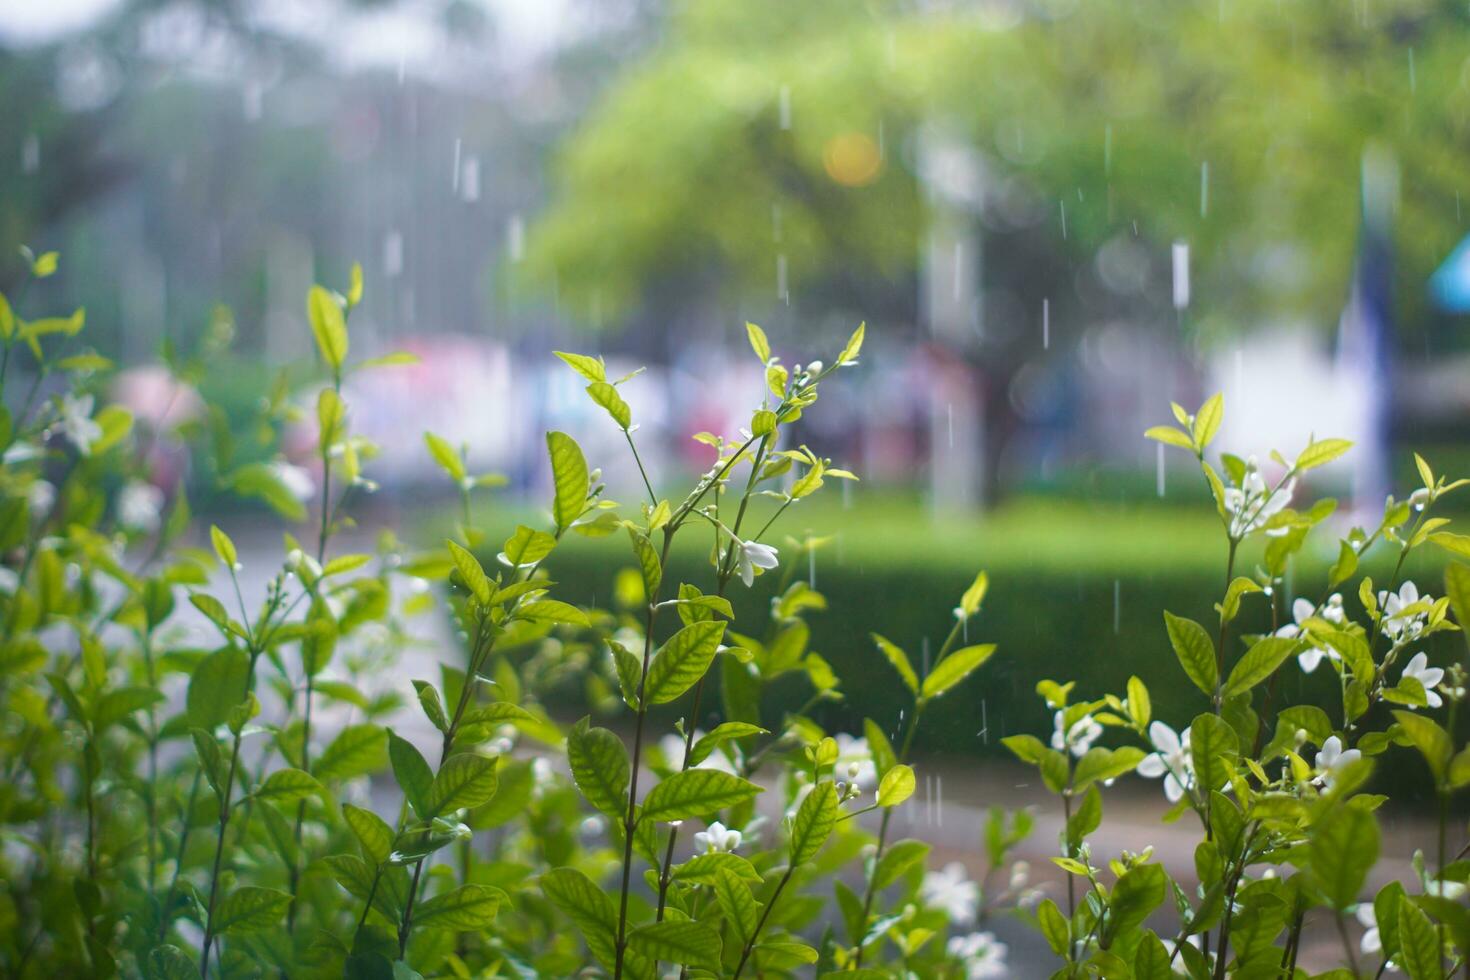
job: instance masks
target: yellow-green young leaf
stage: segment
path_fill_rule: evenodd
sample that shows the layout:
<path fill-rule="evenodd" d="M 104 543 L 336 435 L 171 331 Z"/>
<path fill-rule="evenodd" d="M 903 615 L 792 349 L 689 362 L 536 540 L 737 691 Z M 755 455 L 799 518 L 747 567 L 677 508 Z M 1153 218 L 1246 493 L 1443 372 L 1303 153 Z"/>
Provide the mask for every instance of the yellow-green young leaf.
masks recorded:
<path fill-rule="evenodd" d="M 601 888 L 584 873 L 573 868 L 560 868 L 544 873 L 539 880 L 541 891 L 552 903 L 576 925 L 591 952 L 608 971 L 612 971 L 616 953 L 617 914 L 611 901 Z"/>
<path fill-rule="evenodd" d="M 911 692 L 917 695 L 919 691 L 919 684 L 917 676 L 905 651 L 881 635 L 875 633 L 871 635 L 880 650 L 893 666 L 905 684 Z"/>
<path fill-rule="evenodd" d="M 761 787 L 737 776 L 711 769 L 690 769 L 672 775 L 657 784 L 645 799 L 640 819 L 665 822 L 703 817 L 722 809 L 743 803 L 763 791 Z"/>
<path fill-rule="evenodd" d="M 1297 641 L 1292 638 L 1268 636 L 1256 642 L 1236 664 L 1230 673 L 1223 692 L 1225 698 L 1233 697 L 1247 692 L 1273 674 L 1296 649 Z"/>
<path fill-rule="evenodd" d="M 1151 701 L 1147 686 L 1136 676 L 1131 676 L 1127 684 L 1127 707 L 1130 718 L 1139 728 L 1147 728 L 1151 719 Z"/>
<path fill-rule="evenodd" d="M 722 914 L 735 929 L 742 942 L 748 942 L 754 934 L 762 905 L 754 899 L 749 885 L 732 871 L 724 868 L 717 868 L 713 874 L 714 893 Z M 730 855 L 707 855 L 711 857 Z"/>
<path fill-rule="evenodd" d="M 32 274 L 37 278 L 47 278 L 56 272 L 59 264 L 59 253 L 55 251 L 48 251 L 36 257 L 32 264 Z"/>
<path fill-rule="evenodd" d="M 15 332 L 15 317 L 11 306 L 4 294 L 0 292 L 0 339 L 7 343 L 11 341 Z"/>
<path fill-rule="evenodd" d="M 234 569 L 238 563 L 237 551 L 231 539 L 218 526 L 212 525 L 210 531 L 211 539 L 215 553 L 223 566 L 228 569 Z"/>
<path fill-rule="evenodd" d="M 360 262 L 354 262 L 350 270 L 349 285 L 346 297 L 349 309 L 359 305 L 363 296 L 364 284 L 362 268 Z"/>
<path fill-rule="evenodd" d="M 1424 487 L 1431 489 L 1435 487 L 1435 478 L 1431 468 L 1425 459 L 1419 453 L 1414 453 L 1415 464 Z"/>
<path fill-rule="evenodd" d="M 55 364 L 59 369 L 67 371 L 92 372 L 98 372 L 112 369 L 114 364 L 110 359 L 93 353 L 85 353 L 61 359 Z"/>
<path fill-rule="evenodd" d="M 1170 641 L 1178 659 L 1186 674 L 1200 690 L 1213 697 L 1218 681 L 1218 673 L 1213 645 L 1204 628 L 1194 621 L 1177 616 L 1165 611 L 1164 616 Z"/>
<path fill-rule="evenodd" d="M 1449 600 L 1457 622 L 1464 628 L 1470 628 L 1470 566 L 1458 563 L 1451 563 L 1445 569 L 1445 593 Z"/>
<path fill-rule="evenodd" d="M 784 398 L 786 386 L 789 379 L 789 374 L 786 368 L 778 364 L 772 364 L 767 367 L 766 380 L 768 388 L 776 398 Z M 788 417 L 787 421 L 795 421 Z"/>
<path fill-rule="evenodd" d="M 452 541 L 445 541 L 457 570 L 465 585 L 482 605 L 489 605 L 494 590 L 480 563 L 471 552 Z"/>
<path fill-rule="evenodd" d="M 448 758 L 433 779 L 427 799 L 429 813 L 420 814 L 425 818 L 447 812 L 481 806 L 493 797 L 498 786 L 497 767 L 499 759 L 470 753 L 461 753 Z"/>
<path fill-rule="evenodd" d="M 877 802 L 880 807 L 893 807 L 902 803 L 910 797 L 914 791 L 916 783 L 914 772 L 909 765 L 899 764 L 892 767 L 881 779 L 877 795 Z"/>
<path fill-rule="evenodd" d="M 325 363 L 336 373 L 340 372 L 348 353 L 348 337 L 343 309 L 330 291 L 318 285 L 312 285 L 308 295 L 308 314 L 311 327 L 318 349 Z"/>
<path fill-rule="evenodd" d="M 1161 425 L 1149 428 L 1144 434 L 1146 438 L 1169 445 L 1193 451 L 1194 447 L 1193 441 L 1187 433 L 1170 426 Z"/>
<path fill-rule="evenodd" d="M 292 895 L 275 889 L 251 886 L 244 886 L 236 889 L 223 899 L 215 910 L 211 922 L 215 933 L 221 935 L 250 933 L 276 928 L 280 923 L 292 901 Z"/>
<path fill-rule="evenodd" d="M 339 440 L 345 418 L 346 410 L 345 404 L 335 390 L 330 387 L 323 387 L 318 398 L 317 411 L 320 446 L 330 446 Z"/>
<path fill-rule="evenodd" d="M 1346 453 L 1354 444 L 1349 440 L 1333 438 L 1313 442 L 1298 456 L 1295 466 L 1297 470 L 1304 471 L 1322 466 Z"/>
<path fill-rule="evenodd" d="M 417 693 L 418 699 L 428 719 L 440 732 L 448 732 L 451 725 L 438 690 L 432 683 L 422 680 L 413 680 L 412 683 Z"/>
<path fill-rule="evenodd" d="M 1310 874 L 1328 905 L 1339 911 L 1357 904 L 1369 870 L 1377 860 L 1380 843 L 1379 828 L 1372 813 L 1359 807 L 1341 806 L 1326 813 L 1316 821 L 1309 836 L 1308 853 Z"/>
<path fill-rule="evenodd" d="M 807 863 L 814 858 L 831 834 L 839 813 L 839 804 L 835 784 L 830 781 L 824 781 L 816 786 L 805 798 L 791 822 L 790 835 L 790 864 L 794 867 Z"/>
<path fill-rule="evenodd" d="M 1470 558 L 1470 536 L 1442 531 L 1429 534 L 1428 540 L 1454 555 L 1463 558 Z"/>
<path fill-rule="evenodd" d="M 838 357 L 836 364 L 841 365 L 853 363 L 857 360 L 864 341 L 865 331 L 865 322 L 862 322 L 850 337 L 845 347 Z"/>
<path fill-rule="evenodd" d="M 519 567 L 533 565 L 547 556 L 556 547 L 557 541 L 553 535 L 518 524 L 515 532 L 505 543 L 499 557 L 502 562 L 512 567 Z"/>
<path fill-rule="evenodd" d="M 631 409 L 611 383 L 598 381 L 588 385 L 586 391 L 593 401 L 604 408 L 621 429 L 626 432 L 631 424 Z"/>
<path fill-rule="evenodd" d="M 760 734 L 768 734 L 767 730 L 746 722 L 723 722 L 692 744 L 687 765 L 697 766 L 712 754 L 714 750 L 725 742 Z"/>
<path fill-rule="evenodd" d="M 662 567 L 657 550 L 643 533 L 629 524 L 628 530 L 634 552 L 639 562 L 645 590 L 645 595 L 649 602 L 653 602 L 658 593 L 662 578 Z"/>
<path fill-rule="evenodd" d="M 650 662 L 644 690 L 645 704 L 663 704 L 675 700 L 704 676 L 715 656 L 724 633 L 725 623 L 719 620 L 708 620 L 688 625 L 673 635 Z"/>
<path fill-rule="evenodd" d="M 505 893 L 497 888 L 469 883 L 429 899 L 416 906 L 413 915 L 413 925 L 417 928 L 441 929 L 455 931 L 483 930 L 493 923 Z"/>
<path fill-rule="evenodd" d="M 424 440 L 431 456 L 434 460 L 456 484 L 462 483 L 468 476 L 463 460 L 458 452 L 443 438 L 427 430 L 424 434 Z"/>
<path fill-rule="evenodd" d="M 896 881 L 910 868 L 921 863 L 931 850 L 931 845 L 917 840 L 907 839 L 896 842 L 887 849 L 877 863 L 873 873 L 874 888 L 878 890 L 884 889 Z"/>
<path fill-rule="evenodd" d="M 585 612 L 570 604 L 562 601 L 549 599 L 540 599 L 520 605 L 515 612 L 518 618 L 534 621 L 570 624 L 585 627 L 590 626 L 590 621 Z"/>
<path fill-rule="evenodd" d="M 131 412 L 119 405 L 108 405 L 97 412 L 94 418 L 101 430 L 101 434 L 91 443 L 90 454 L 97 457 L 122 442 L 132 430 L 134 418 Z"/>
<path fill-rule="evenodd" d="M 980 609 L 988 590 L 989 583 L 987 572 L 981 570 L 973 582 L 962 595 L 960 603 L 960 609 L 967 618 L 975 615 Z"/>
<path fill-rule="evenodd" d="M 568 434 L 553 431 L 548 433 L 546 438 L 553 475 L 554 491 L 553 514 L 558 530 L 565 531 L 580 517 L 585 509 L 590 486 L 588 468 L 583 454 L 576 442 Z"/>
<path fill-rule="evenodd" d="M 1100 747 L 1091 748 L 1078 762 L 1074 771 L 1073 782 L 1074 792 L 1080 792 L 1094 782 L 1104 782 L 1132 771 L 1146 755 L 1142 750 L 1130 745 L 1111 750 Z"/>
<path fill-rule="evenodd" d="M 375 866 L 386 862 L 391 854 L 394 835 L 392 828 L 373 812 L 345 802 L 342 807 L 344 820 L 357 838 L 366 859 Z"/>
<path fill-rule="evenodd" d="M 994 652 L 996 648 L 994 644 L 983 644 L 965 647 L 950 654 L 938 663 L 924 680 L 921 689 L 921 696 L 925 699 L 932 699 L 940 696 L 962 681 L 974 670 L 983 664 Z"/>
<path fill-rule="evenodd" d="M 590 382 L 606 382 L 605 366 L 601 358 L 580 354 L 558 351 L 554 351 L 555 355 L 583 377 Z"/>
<path fill-rule="evenodd" d="M 1195 417 L 1192 434 L 1195 443 L 1201 451 L 1208 446 L 1218 431 L 1223 418 L 1223 394 L 1217 393 L 1205 402 Z"/>
<path fill-rule="evenodd" d="M 289 803 L 301 800 L 321 792 L 324 787 L 308 773 L 300 769 L 288 768 L 271 773 L 254 793 L 256 799 L 268 800 L 275 803 Z"/>
<path fill-rule="evenodd" d="M 752 418 L 751 427 L 751 435 L 759 437 L 768 435 L 776 430 L 778 421 L 776 414 L 769 410 L 763 409 L 755 412 Z"/>
<path fill-rule="evenodd" d="M 720 972 L 722 947 L 720 936 L 712 927 L 701 922 L 668 920 L 648 924 L 635 929 L 628 937 L 629 948 L 652 961 L 664 961 L 685 965 L 714 974 Z"/>
<path fill-rule="evenodd" d="M 1219 716 L 1206 713 L 1196 717 L 1190 727 L 1191 756 L 1195 767 L 1197 784 L 1204 790 L 1216 789 L 1230 781 L 1239 757 L 1239 738 L 1234 729 Z"/>
<path fill-rule="evenodd" d="M 611 818 L 623 819 L 627 806 L 627 792 L 631 769 L 626 748 L 617 736 L 605 728 L 589 727 L 589 719 L 584 718 L 568 732 L 566 744 L 569 764 L 575 783 L 586 799 L 597 809 Z"/>
<path fill-rule="evenodd" d="M 753 323 L 747 322 L 746 327 L 748 339 L 753 350 L 760 361 L 764 364 L 769 363 L 771 356 L 771 349 L 767 338 L 762 328 Z"/>

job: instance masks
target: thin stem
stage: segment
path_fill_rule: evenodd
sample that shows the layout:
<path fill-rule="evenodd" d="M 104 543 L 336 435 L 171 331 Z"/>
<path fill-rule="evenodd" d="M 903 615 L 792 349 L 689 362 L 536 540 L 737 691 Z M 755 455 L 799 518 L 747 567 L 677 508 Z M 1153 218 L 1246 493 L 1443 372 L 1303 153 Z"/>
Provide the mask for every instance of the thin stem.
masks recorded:
<path fill-rule="evenodd" d="M 782 892 L 790 880 L 795 870 L 795 865 L 790 865 L 786 870 L 761 915 L 751 936 L 745 944 L 733 976 L 733 980 L 739 979 L 758 939 L 759 935 L 776 904 Z"/>
<path fill-rule="evenodd" d="M 234 738 L 228 775 L 220 805 L 219 829 L 212 870 L 201 959 L 201 979 L 208 980 L 210 953 L 215 936 L 215 911 L 218 895 L 224 849 L 230 817 L 232 792 L 238 761 L 241 738 L 238 734 Z"/>
<path fill-rule="evenodd" d="M 1347 932 L 1342 912 L 1334 910 L 1334 917 L 1337 929 L 1352 973 L 1355 977 L 1360 975 L 1357 959 Z"/>
<path fill-rule="evenodd" d="M 630 432 L 624 429 L 624 434 L 648 494 L 650 502 L 655 508 L 658 504 L 658 498 L 655 492 Z"/>

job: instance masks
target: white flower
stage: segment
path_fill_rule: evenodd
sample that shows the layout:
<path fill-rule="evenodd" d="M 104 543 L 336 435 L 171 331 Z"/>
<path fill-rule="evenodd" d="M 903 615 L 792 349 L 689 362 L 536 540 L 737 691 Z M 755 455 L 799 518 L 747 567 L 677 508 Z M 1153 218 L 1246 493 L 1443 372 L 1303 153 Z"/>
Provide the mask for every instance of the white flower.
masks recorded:
<path fill-rule="evenodd" d="M 1079 719 L 1063 732 L 1065 710 L 1060 710 L 1055 713 L 1055 729 L 1051 742 L 1053 748 L 1059 750 L 1070 749 L 1074 756 L 1079 757 L 1085 755 L 1092 745 L 1103 733 L 1103 727 L 1089 715 Z"/>
<path fill-rule="evenodd" d="M 740 541 L 736 538 L 736 545 L 739 549 L 738 564 L 741 579 L 748 588 L 753 584 L 756 568 L 773 569 L 778 566 L 778 550 L 771 546 L 752 541 Z"/>
<path fill-rule="evenodd" d="M 1301 635 L 1305 623 L 1317 609 L 1309 599 L 1297 598 L 1292 605 L 1293 622 L 1279 628 L 1275 635 L 1279 637 L 1294 639 Z M 1298 655 L 1298 661 L 1303 672 L 1312 673 L 1324 657 L 1336 660 L 1340 656 L 1333 650 L 1314 646 Z M 1331 623 L 1340 624 L 1345 621 L 1345 614 L 1340 593 L 1334 593 L 1323 607 L 1319 617 Z"/>
<path fill-rule="evenodd" d="M 161 526 L 161 514 L 165 499 L 162 490 L 149 483 L 138 480 L 130 480 L 120 490 L 116 502 L 118 522 L 126 530 L 152 534 Z"/>
<path fill-rule="evenodd" d="M 667 764 L 675 771 L 684 769 L 685 749 L 685 738 L 677 733 L 668 733 L 660 738 L 658 746 Z M 716 749 L 701 762 L 690 768 L 714 769 L 734 775 L 738 775 L 734 766 L 723 751 Z M 690 744 L 696 744 L 704 734 L 703 730 L 695 729 Z"/>
<path fill-rule="evenodd" d="M 870 747 L 865 737 L 854 737 L 846 733 L 839 733 L 834 737 L 838 747 L 838 755 L 835 768 L 838 772 L 845 772 L 848 781 L 856 785 L 861 789 L 870 789 L 877 784 L 877 774 Z"/>
<path fill-rule="evenodd" d="M 1227 487 L 1224 491 L 1226 509 L 1231 516 L 1230 525 L 1230 536 L 1237 538 L 1246 536 L 1260 529 L 1275 515 L 1288 505 L 1294 491 L 1295 479 L 1289 480 L 1273 492 L 1259 472 L 1253 456 L 1248 462 L 1240 487 Z"/>
<path fill-rule="evenodd" d="M 271 471 L 293 497 L 303 503 L 309 501 L 315 496 L 316 486 L 311 474 L 304 468 L 283 460 L 277 460 L 268 465 Z"/>
<path fill-rule="evenodd" d="M 1429 707 L 1439 708 L 1443 704 L 1442 699 L 1435 689 L 1441 682 L 1445 673 L 1444 669 L 1428 667 L 1427 655 L 1423 652 L 1419 652 L 1404 666 L 1401 678 L 1414 678 L 1423 686 Z"/>
<path fill-rule="evenodd" d="M 1365 902 L 1358 905 L 1355 915 L 1360 924 L 1364 926 L 1366 930 L 1361 938 L 1360 949 L 1365 954 L 1371 955 L 1379 953 L 1382 948 L 1380 931 L 1377 924 L 1374 906 L 1372 902 Z"/>
<path fill-rule="evenodd" d="M 54 505 L 56 494 L 56 488 L 48 481 L 41 479 L 37 479 L 27 488 L 27 495 L 31 519 L 38 521 L 44 519 L 49 513 Z"/>
<path fill-rule="evenodd" d="M 71 393 L 62 396 L 60 408 L 60 421 L 63 434 L 78 450 L 83 456 L 90 452 L 91 444 L 102 435 L 101 426 L 91 417 L 94 405 L 94 397 L 90 395 L 77 396 Z"/>
<path fill-rule="evenodd" d="M 974 922 L 980 899 L 980 886 L 967 878 L 965 866 L 958 862 L 951 862 L 940 870 L 927 872 L 920 888 L 920 897 L 926 905 L 944 911 L 952 923 L 964 925 Z"/>
<path fill-rule="evenodd" d="M 1414 582 L 1406 580 L 1401 586 L 1397 594 L 1380 591 L 1377 596 L 1383 615 L 1381 627 L 1384 634 L 1396 642 L 1414 638 L 1422 631 L 1428 614 L 1424 608 L 1410 612 L 1404 611 L 1417 604 L 1432 605 L 1433 599 L 1427 594 L 1421 596 Z"/>
<path fill-rule="evenodd" d="M 1316 757 L 1315 764 L 1317 775 L 1315 781 L 1329 790 L 1340 771 L 1361 758 L 1361 752 L 1357 749 L 1343 749 L 1341 739 L 1334 735 L 1326 739 Z"/>
<path fill-rule="evenodd" d="M 1426 895 L 1441 898 L 1452 901 L 1458 900 L 1467 890 L 1466 884 L 1460 882 L 1437 879 L 1433 879 L 1426 882 L 1425 889 Z"/>
<path fill-rule="evenodd" d="M 725 827 L 722 823 L 717 821 L 709 824 L 707 830 L 695 833 L 694 839 L 698 848 L 707 853 L 726 852 L 732 852 L 742 844 L 742 835 L 740 831 Z"/>
<path fill-rule="evenodd" d="M 1136 768 L 1137 773 L 1147 778 L 1164 777 L 1164 789 L 1167 799 L 1172 803 L 1177 802 L 1193 784 L 1193 764 L 1190 746 L 1190 732 L 1186 729 L 1182 738 L 1171 728 L 1160 721 L 1154 721 L 1149 728 L 1149 737 L 1156 751 L 1142 759 Z"/>
<path fill-rule="evenodd" d="M 990 980 L 1009 976 L 1009 971 L 1006 965 L 1007 945 L 998 941 L 993 933 L 987 931 L 952 937 L 947 944 L 947 953 L 963 963 L 967 980 Z"/>

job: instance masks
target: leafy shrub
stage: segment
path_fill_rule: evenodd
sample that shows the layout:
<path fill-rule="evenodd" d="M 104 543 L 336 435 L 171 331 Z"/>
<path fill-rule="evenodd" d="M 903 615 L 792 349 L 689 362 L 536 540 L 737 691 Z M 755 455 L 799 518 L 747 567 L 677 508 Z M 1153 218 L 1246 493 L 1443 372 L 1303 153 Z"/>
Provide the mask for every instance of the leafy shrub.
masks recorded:
<path fill-rule="evenodd" d="M 748 329 L 770 390 L 738 439 L 705 434 L 716 461 L 683 496 L 661 497 L 643 472 L 644 503 L 619 507 L 569 435 L 546 434 L 554 493 L 547 527 L 520 526 L 497 548 L 473 522 L 471 496 L 499 479 L 466 471 L 464 451 L 426 434 L 426 453 L 453 483 L 463 504 L 455 541 L 413 552 L 385 531 L 374 555 L 333 550 L 358 496 L 371 491 L 372 444 L 353 432 L 342 386 L 347 373 L 403 360 L 353 361 L 348 320 L 363 292 L 357 269 L 344 294 L 313 286 L 306 307 L 324 375 L 304 413 L 287 385 L 274 385 L 245 429 L 206 407 L 182 421 L 96 405 L 109 364 L 95 353 L 70 351 L 84 316 L 25 320 L 0 296 L 4 365 L 29 355 L 34 376 L 25 399 L 3 413 L 4 685 L 4 892 L 3 960 L 14 975 L 220 976 L 609 975 L 769 976 L 896 964 L 936 976 L 1002 950 L 985 933 L 934 939 L 979 914 L 977 887 L 951 870 L 937 885 L 924 877 L 925 843 L 891 839 L 891 816 L 916 787 L 907 756 L 925 709 L 986 662 L 995 647 L 960 642 L 987 591 L 983 573 L 960 598 L 947 641 L 922 679 L 899 647 L 878 638 L 911 704 L 895 746 L 872 721 L 861 737 L 828 735 L 808 714 L 842 696 L 839 677 L 807 644 L 807 617 L 827 603 L 798 573 L 817 541 L 766 544 L 781 515 L 847 472 L 783 437 L 816 402 L 821 381 L 858 358 L 862 328 L 832 363 L 784 367 L 757 326 Z M 280 562 L 255 595 L 242 563 L 263 561 L 212 526 L 207 550 L 191 546 L 192 516 L 181 486 L 167 500 L 149 471 L 161 448 L 190 450 L 217 490 L 258 498 L 294 522 L 316 513 L 305 541 L 287 533 Z M 636 570 L 618 579 L 619 608 L 601 610 L 558 600 L 550 573 L 566 535 L 627 536 Z M 381 690 L 371 689 L 409 641 L 411 619 L 443 602 L 465 640 L 436 678 Z M 627 711 L 619 733 L 584 720 L 563 728 L 541 707 L 543 693 L 576 677 L 614 693 Z M 598 357 L 560 354 L 610 417 L 641 473 L 631 409 Z M 676 534 L 709 533 L 705 582 L 666 580 L 663 570 Z M 277 454 L 284 425 L 314 415 L 319 486 Z M 216 329 L 191 356 L 166 352 L 173 385 L 186 392 L 230 340 Z M 780 582 L 764 614 L 737 625 L 726 593 L 768 574 Z M 987 853 L 998 867 L 1030 828 L 1028 816 L 992 814 Z M 659 734 L 660 704 L 695 719 L 717 686 L 724 721 L 704 733 L 681 721 Z M 806 706 L 773 720 L 761 714 L 761 696 L 775 684 L 804 686 Z M 202 646 L 186 628 L 185 599 L 213 633 Z M 52 256 L 28 257 L 35 277 L 55 271 Z M 988 898 L 985 913 L 1015 902 L 1011 888 Z M 432 751 L 416 745 L 415 728 L 435 732 Z M 249 452 L 236 451 L 240 431 L 259 433 Z M 65 386 L 37 401 L 55 377 Z"/>

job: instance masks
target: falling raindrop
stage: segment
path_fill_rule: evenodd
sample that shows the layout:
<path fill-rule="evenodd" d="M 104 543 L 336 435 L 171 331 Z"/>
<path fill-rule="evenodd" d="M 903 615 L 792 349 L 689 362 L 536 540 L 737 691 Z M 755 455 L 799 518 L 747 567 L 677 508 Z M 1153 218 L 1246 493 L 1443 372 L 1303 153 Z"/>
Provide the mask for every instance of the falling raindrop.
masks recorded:
<path fill-rule="evenodd" d="M 921 664 L 923 675 L 926 676 L 930 673 L 930 646 L 928 637 L 924 637 L 921 643 Z"/>
<path fill-rule="evenodd" d="M 523 259 L 525 247 L 525 223 L 522 215 L 515 213 L 507 221 L 506 233 L 507 249 L 513 262 L 518 262 Z"/>
<path fill-rule="evenodd" d="M 776 267 L 777 287 L 777 298 L 789 303 L 787 260 L 785 253 L 780 253 L 777 257 Z"/>
<path fill-rule="evenodd" d="M 779 94 L 779 122 L 782 131 L 791 129 L 791 110 L 790 89 L 789 85 L 782 85 Z"/>
<path fill-rule="evenodd" d="M 982 711 L 982 729 L 976 734 L 982 739 L 983 743 L 988 745 L 988 736 L 989 732 L 988 719 L 987 701 L 982 699 L 981 705 Z"/>
<path fill-rule="evenodd" d="M 1172 251 L 1172 295 L 1174 309 L 1182 311 L 1189 305 L 1190 293 L 1189 244 L 1181 240 L 1173 242 Z"/>
<path fill-rule="evenodd" d="M 1201 163 L 1200 202 L 1200 213 L 1202 218 L 1208 216 L 1209 196 L 1209 165 L 1207 161 Z"/>
<path fill-rule="evenodd" d="M 1043 305 L 1042 329 L 1043 336 L 1043 349 L 1049 349 L 1049 298 L 1043 298 Z"/>
<path fill-rule="evenodd" d="M 1061 233 L 1064 240 L 1068 238 L 1067 229 L 1065 200 L 1059 200 L 1060 217 Z"/>
<path fill-rule="evenodd" d="M 1156 443 L 1156 488 L 1157 496 L 1161 498 L 1165 497 L 1165 486 L 1166 474 L 1164 450 L 1164 443 Z"/>
<path fill-rule="evenodd" d="M 453 162 L 451 176 L 452 193 L 458 195 L 460 187 L 461 171 L 462 143 L 461 139 L 456 138 L 454 142 Z"/>
<path fill-rule="evenodd" d="M 22 145 L 21 161 L 22 173 L 31 174 L 38 172 L 40 165 L 41 153 L 39 137 L 35 134 L 31 133 L 26 135 Z"/>
<path fill-rule="evenodd" d="M 402 234 L 399 230 L 395 229 L 385 235 L 383 246 L 383 267 L 385 276 L 391 278 L 396 277 L 402 273 L 404 260 L 404 243 Z"/>
<path fill-rule="evenodd" d="M 934 780 L 936 801 L 935 805 L 936 815 L 936 826 L 942 829 L 943 825 L 943 805 L 942 782 L 942 773 L 935 775 Z"/>
<path fill-rule="evenodd" d="M 953 403 L 947 404 L 947 417 L 948 443 L 951 450 L 954 446 L 954 422 Z"/>
<path fill-rule="evenodd" d="M 252 79 L 246 83 L 242 93 L 242 111 L 245 120 L 249 122 L 257 121 L 262 117 L 264 88 L 260 81 Z"/>
<path fill-rule="evenodd" d="M 809 584 L 812 589 L 816 589 L 817 585 L 816 570 L 816 552 L 815 548 L 809 548 L 808 553 L 808 566 Z"/>
<path fill-rule="evenodd" d="M 1121 589 L 1120 580 L 1115 579 L 1113 590 L 1113 630 L 1116 636 L 1120 631 L 1120 603 Z"/>
<path fill-rule="evenodd" d="M 464 160 L 462 166 L 462 177 L 460 186 L 461 198 L 468 203 L 473 203 L 479 201 L 481 189 L 480 179 L 482 173 L 478 155 L 467 155 Z"/>
<path fill-rule="evenodd" d="M 960 300 L 962 291 L 963 259 L 963 243 L 958 241 L 954 244 L 953 291 L 953 297 L 956 302 Z"/>
<path fill-rule="evenodd" d="M 1408 56 L 1408 70 L 1409 86 L 1411 95 L 1416 93 L 1416 82 L 1415 59 L 1414 49 L 1410 47 L 1407 52 Z"/>

